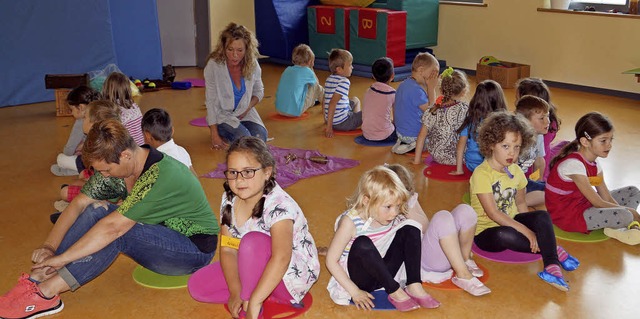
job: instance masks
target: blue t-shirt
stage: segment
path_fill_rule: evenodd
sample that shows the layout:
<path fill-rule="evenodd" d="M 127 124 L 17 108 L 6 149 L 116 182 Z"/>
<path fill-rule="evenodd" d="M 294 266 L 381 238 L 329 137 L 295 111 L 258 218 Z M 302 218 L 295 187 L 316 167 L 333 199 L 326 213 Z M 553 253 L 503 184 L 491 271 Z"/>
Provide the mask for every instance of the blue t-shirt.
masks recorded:
<path fill-rule="evenodd" d="M 465 136 L 468 138 L 466 144 L 466 149 L 464 155 L 465 163 L 468 169 L 473 172 L 477 166 L 481 164 L 485 160 L 479 150 L 479 146 L 475 139 L 477 136 L 477 134 L 469 134 L 469 126 L 467 126 L 461 131 L 460 136 Z"/>
<path fill-rule="evenodd" d="M 396 94 L 394 112 L 394 123 L 396 127 L 396 131 L 401 135 L 407 137 L 417 137 L 422 126 L 421 119 L 424 112 L 420 108 L 421 105 L 428 103 L 429 99 L 423 88 L 412 78 L 408 78 L 399 85 Z"/>
<path fill-rule="evenodd" d="M 282 74 L 278 86 L 275 99 L 275 105 L 277 110 L 281 113 L 288 114 L 294 116 L 300 116 L 304 108 L 304 104 L 309 85 L 313 85 L 317 82 L 315 74 L 309 67 L 294 65 L 286 68 Z"/>
<path fill-rule="evenodd" d="M 246 88 L 245 84 L 244 77 L 241 77 L 241 87 L 239 88 L 236 87 L 232 79 L 232 84 L 234 96 L 234 111 L 238 106 L 240 101 L 246 92 Z"/>

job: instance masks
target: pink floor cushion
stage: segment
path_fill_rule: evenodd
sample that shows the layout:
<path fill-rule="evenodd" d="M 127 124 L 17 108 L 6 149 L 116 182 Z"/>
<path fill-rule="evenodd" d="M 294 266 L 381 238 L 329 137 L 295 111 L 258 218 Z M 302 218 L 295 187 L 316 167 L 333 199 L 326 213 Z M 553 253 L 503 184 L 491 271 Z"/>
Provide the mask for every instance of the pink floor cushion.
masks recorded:
<path fill-rule="evenodd" d="M 269 118 L 278 121 L 298 121 L 307 119 L 311 115 L 307 112 L 303 112 L 300 116 L 296 117 L 293 117 L 282 115 L 278 113 L 272 113 L 268 115 Z"/>
<path fill-rule="evenodd" d="M 539 254 L 517 252 L 508 249 L 500 252 L 489 252 L 482 250 L 473 243 L 472 248 L 472 252 L 477 255 L 486 259 L 491 260 L 496 262 L 517 264 L 522 263 L 528 263 L 537 261 L 541 259 L 541 255 Z"/>
<path fill-rule="evenodd" d="M 208 126 L 206 121 L 206 117 L 200 117 L 202 118 L 197 118 L 190 121 L 189 124 L 193 126 L 203 127 L 207 127 Z"/>
<path fill-rule="evenodd" d="M 443 181 L 451 182 L 468 181 L 471 176 L 471 172 L 463 165 L 464 174 L 460 175 L 450 175 L 449 172 L 457 170 L 455 165 L 446 165 L 440 164 L 434 161 L 430 155 L 425 160 L 427 167 L 423 170 L 423 175 L 428 178 Z"/>
<path fill-rule="evenodd" d="M 192 78 L 188 78 L 181 81 L 186 82 L 190 82 L 192 85 L 192 87 L 204 87 L 206 86 L 205 81 L 204 79 Z"/>
<path fill-rule="evenodd" d="M 263 319 L 286 319 L 295 318 L 303 314 L 309 310 L 313 303 L 312 293 L 308 292 L 299 304 L 292 305 L 290 304 L 282 304 L 274 301 L 270 299 L 265 300 L 263 304 Z M 224 306 L 227 311 L 229 311 L 228 306 L 225 304 Z"/>
<path fill-rule="evenodd" d="M 347 131 L 343 131 L 333 130 L 334 135 L 349 136 L 353 136 L 362 135 L 362 131 L 361 129 L 357 129 L 355 130 Z"/>

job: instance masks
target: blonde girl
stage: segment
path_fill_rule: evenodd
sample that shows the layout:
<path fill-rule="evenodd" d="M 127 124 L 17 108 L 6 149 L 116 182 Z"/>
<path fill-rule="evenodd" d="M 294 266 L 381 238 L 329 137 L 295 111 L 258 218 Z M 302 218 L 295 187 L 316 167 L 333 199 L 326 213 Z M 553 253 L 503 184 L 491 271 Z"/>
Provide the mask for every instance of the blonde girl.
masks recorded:
<path fill-rule="evenodd" d="M 102 92 L 104 98 L 118 105 L 120 109 L 120 117 L 123 124 L 137 145 L 144 145 L 144 136 L 141 127 L 142 113 L 139 107 L 134 101 L 129 78 L 125 75 L 119 72 L 113 72 L 108 76 L 103 85 Z"/>
<path fill-rule="evenodd" d="M 399 311 L 410 311 L 420 307 L 435 308 L 441 304 L 423 290 L 420 275 L 420 248 L 421 224 L 406 217 L 407 205 L 410 195 L 397 175 L 387 167 L 379 166 L 364 173 L 359 182 L 355 193 L 349 200 L 349 209 L 337 218 L 335 232 L 327 253 L 326 265 L 332 276 L 328 286 L 331 298 L 338 304 L 347 305 L 350 300 L 360 309 L 370 309 L 374 307 L 372 292 L 383 287 L 390 301 Z M 395 280 L 396 275 L 400 280 Z"/>

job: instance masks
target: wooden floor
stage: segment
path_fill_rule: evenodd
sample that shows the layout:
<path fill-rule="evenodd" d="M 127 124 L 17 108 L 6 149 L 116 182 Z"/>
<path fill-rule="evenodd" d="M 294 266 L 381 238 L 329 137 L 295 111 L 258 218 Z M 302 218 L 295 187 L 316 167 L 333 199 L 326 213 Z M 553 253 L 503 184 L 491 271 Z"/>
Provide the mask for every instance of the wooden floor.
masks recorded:
<path fill-rule="evenodd" d="M 404 318 L 596 318 L 637 318 L 638 309 L 634 307 L 640 293 L 640 247 L 629 247 L 614 240 L 593 244 L 579 244 L 559 240 L 560 244 L 583 262 L 578 270 L 566 275 L 571 285 L 570 292 L 564 293 L 542 282 L 535 274 L 542 269 L 541 263 L 514 265 L 495 263 L 476 257 L 477 261 L 489 269 L 491 294 L 481 297 L 473 297 L 461 291 L 427 290 L 443 304 L 436 310 L 420 310 L 400 315 Z M 51 227 L 49 220 L 60 184 L 70 182 L 70 177 L 54 177 L 48 170 L 64 144 L 73 123 L 72 118 L 56 118 L 54 102 L 0 108 L 0 147 L 5 155 L 0 158 L 0 186 L 4 208 L 0 211 L 0 294 L 13 286 L 20 273 L 29 270 L 31 251 L 41 244 Z M 297 182 L 286 190 L 299 202 L 309 222 L 311 231 L 318 245 L 328 245 L 332 236 L 334 219 L 345 209 L 345 198 L 352 193 L 360 175 L 373 166 L 385 163 L 403 163 L 414 172 L 422 206 L 429 216 L 441 209 L 450 209 L 461 201 L 461 197 L 468 189 L 468 183 L 450 183 L 425 179 L 422 174 L 423 166 L 412 166 L 408 156 L 391 154 L 390 148 L 364 147 L 353 142 L 353 136 L 339 136 L 331 139 L 323 138 L 321 108 L 311 108 L 311 117 L 302 121 L 280 122 L 269 119 L 268 115 L 274 112 L 274 95 L 283 66 L 263 65 L 265 96 L 258 109 L 276 146 L 295 148 L 317 149 L 324 154 L 360 160 L 360 165 L 354 168 Z M 154 290 L 137 285 L 130 277 L 136 263 L 122 255 L 103 275 L 75 292 L 64 294 L 65 310 L 52 318 L 229 318 L 222 305 L 202 304 L 192 300 L 185 289 L 169 290 Z M 616 127 L 615 146 L 609 158 L 602 161 L 606 173 L 605 178 L 610 188 L 632 185 L 640 186 L 640 170 L 635 162 L 640 154 L 640 102 L 574 91 L 552 89 L 553 98 L 563 122 L 558 139 L 573 139 L 573 125 L 580 116 L 589 111 L 598 110 L 610 116 Z M 194 88 L 186 91 L 168 90 L 144 94 L 139 103 L 143 111 L 156 107 L 166 108 L 172 115 L 175 127 L 175 141 L 190 151 L 197 173 L 203 174 L 213 170 L 224 158 L 222 153 L 210 149 L 208 128 L 189 126 L 189 120 L 205 116 L 204 89 Z M 359 318 L 365 314 L 352 307 L 336 306 L 329 298 L 326 288 L 330 275 L 323 265 L 319 281 L 311 290 L 314 302 L 305 318 Z M 214 211 L 219 207 L 222 185 L 222 180 L 200 178 Z M 351 94 L 361 98 L 372 80 L 353 76 Z M 177 69 L 178 78 L 202 77 L 202 71 L 194 68 Z M 400 314 L 394 311 L 373 311 L 365 315 L 375 318 L 395 318 Z M 514 104 L 514 90 L 506 90 L 509 106 Z M 319 70 L 318 74 L 323 84 L 328 74 Z"/>

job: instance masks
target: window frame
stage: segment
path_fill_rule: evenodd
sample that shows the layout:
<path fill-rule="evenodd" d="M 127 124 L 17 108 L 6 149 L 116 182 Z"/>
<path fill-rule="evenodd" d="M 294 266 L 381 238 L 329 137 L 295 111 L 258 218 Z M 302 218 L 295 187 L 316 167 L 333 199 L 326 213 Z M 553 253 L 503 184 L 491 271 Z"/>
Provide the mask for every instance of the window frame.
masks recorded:
<path fill-rule="evenodd" d="M 570 3 L 569 10 L 583 11 L 586 6 L 591 6 L 595 8 L 596 12 L 607 12 L 610 10 L 616 10 L 619 12 L 624 12 L 624 13 L 628 12 L 629 6 L 629 0 L 625 0 L 625 4 L 622 5 L 606 4 L 591 2 L 588 0 L 574 0 Z"/>

